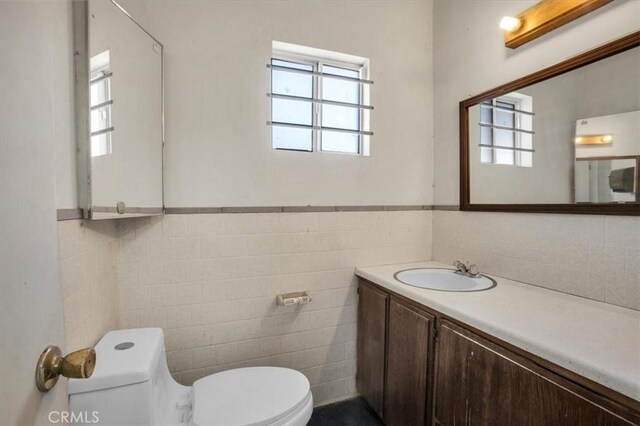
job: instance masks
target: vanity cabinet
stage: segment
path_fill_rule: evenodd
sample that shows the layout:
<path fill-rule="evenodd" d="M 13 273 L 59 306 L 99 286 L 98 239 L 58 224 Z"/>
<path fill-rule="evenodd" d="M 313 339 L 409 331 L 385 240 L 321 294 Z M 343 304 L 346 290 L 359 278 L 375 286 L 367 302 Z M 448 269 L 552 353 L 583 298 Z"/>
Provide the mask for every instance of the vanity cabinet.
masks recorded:
<path fill-rule="evenodd" d="M 356 379 L 358 390 L 378 415 L 383 418 L 385 366 L 387 308 L 389 295 L 366 284 L 359 287 L 357 341 L 357 370 Z"/>
<path fill-rule="evenodd" d="M 386 383 L 384 397 L 384 419 L 387 425 L 425 425 L 427 418 L 427 410 L 429 398 L 428 386 L 430 381 L 430 370 L 429 365 L 432 355 L 432 338 L 434 323 L 434 317 L 426 312 L 404 303 L 391 297 L 389 304 L 388 337 Z"/>
<path fill-rule="evenodd" d="M 435 375 L 435 423 L 446 425 L 612 425 L 633 424 L 612 413 L 615 408 L 573 383 L 537 365 L 533 362 L 444 319 L 439 325 L 437 349 L 438 359 Z"/>
<path fill-rule="evenodd" d="M 357 387 L 360 393 L 388 425 L 640 425 L 639 403 L 558 366 L 422 305 L 360 278 L 357 345 L 358 355 Z"/>
<path fill-rule="evenodd" d="M 378 415 L 389 425 L 404 425 L 423 424 L 427 421 L 428 391 L 431 369 L 429 365 L 433 354 L 432 340 L 434 316 L 412 305 L 407 304 L 365 282 L 361 282 L 358 290 L 359 294 L 358 310 L 357 367 L 356 379 L 358 390 Z"/>

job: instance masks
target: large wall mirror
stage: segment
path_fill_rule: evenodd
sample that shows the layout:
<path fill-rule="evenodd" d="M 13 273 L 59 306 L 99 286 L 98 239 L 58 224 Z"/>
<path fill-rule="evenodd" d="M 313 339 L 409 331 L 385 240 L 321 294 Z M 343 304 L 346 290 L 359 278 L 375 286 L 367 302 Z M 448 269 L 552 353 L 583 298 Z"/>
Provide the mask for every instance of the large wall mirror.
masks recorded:
<path fill-rule="evenodd" d="M 87 0 L 74 2 L 74 36 L 76 48 L 76 108 L 77 120 L 79 199 L 85 218 L 102 219 L 163 214 L 162 164 L 163 160 L 163 46 L 139 25 L 122 7 L 112 0 Z"/>
<path fill-rule="evenodd" d="M 461 209 L 483 211 L 554 212 L 633 215 L 640 215 L 640 31 L 566 61 L 461 102 L 460 107 L 461 133 Z"/>

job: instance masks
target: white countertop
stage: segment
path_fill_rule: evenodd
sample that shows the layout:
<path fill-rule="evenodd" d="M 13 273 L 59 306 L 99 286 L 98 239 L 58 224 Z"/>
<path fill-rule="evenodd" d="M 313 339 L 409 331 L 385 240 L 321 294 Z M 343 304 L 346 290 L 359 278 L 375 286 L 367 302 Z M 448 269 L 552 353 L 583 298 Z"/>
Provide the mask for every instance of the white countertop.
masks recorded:
<path fill-rule="evenodd" d="M 392 275 L 400 270 L 424 267 L 452 268 L 437 262 L 416 263 L 356 268 L 357 275 L 451 317 L 632 398 L 640 401 L 640 311 L 620 307 L 489 275 L 497 281 L 497 286 L 489 290 L 474 292 L 446 292 L 413 287 L 396 281 Z"/>

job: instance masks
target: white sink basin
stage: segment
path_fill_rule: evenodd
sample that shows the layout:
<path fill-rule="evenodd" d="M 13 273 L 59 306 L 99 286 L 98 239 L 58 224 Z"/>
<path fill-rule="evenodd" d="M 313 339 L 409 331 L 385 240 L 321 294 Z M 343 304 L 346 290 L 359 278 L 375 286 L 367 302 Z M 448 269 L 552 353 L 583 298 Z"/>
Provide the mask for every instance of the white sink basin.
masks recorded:
<path fill-rule="evenodd" d="M 393 277 L 400 282 L 412 286 L 428 289 L 443 291 L 462 292 L 471 292 L 491 289 L 497 285 L 493 279 L 485 276 L 481 276 L 474 278 L 461 275 L 454 272 L 455 270 L 434 268 L 420 268 L 416 269 L 410 269 L 397 272 Z"/>

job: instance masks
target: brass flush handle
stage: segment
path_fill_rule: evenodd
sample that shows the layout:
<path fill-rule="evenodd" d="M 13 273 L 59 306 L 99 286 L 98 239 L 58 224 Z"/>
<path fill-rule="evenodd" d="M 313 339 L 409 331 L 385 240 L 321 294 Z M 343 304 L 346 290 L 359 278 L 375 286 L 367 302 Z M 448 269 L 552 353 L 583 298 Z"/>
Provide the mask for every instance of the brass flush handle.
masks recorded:
<path fill-rule="evenodd" d="M 58 380 L 60 374 L 68 378 L 89 378 L 94 372 L 96 356 L 94 348 L 84 348 L 71 353 L 63 357 L 59 347 L 51 345 L 45 348 L 38 361 L 36 372 L 36 384 L 38 389 L 42 392 L 46 392 L 52 389 Z"/>

